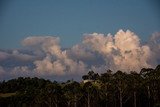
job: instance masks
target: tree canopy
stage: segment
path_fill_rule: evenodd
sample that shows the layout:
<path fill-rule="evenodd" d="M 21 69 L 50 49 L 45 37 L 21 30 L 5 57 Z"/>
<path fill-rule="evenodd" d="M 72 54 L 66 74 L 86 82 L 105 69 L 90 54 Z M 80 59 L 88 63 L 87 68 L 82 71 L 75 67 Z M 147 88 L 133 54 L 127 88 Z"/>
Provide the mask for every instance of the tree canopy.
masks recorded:
<path fill-rule="evenodd" d="M 82 82 L 84 81 L 78 82 L 71 80 L 61 83 L 54 81 L 46 80 L 41 78 L 33 77 L 35 78 L 25 77 L 20 77 L 18 78 L 0 82 L 0 107 L 160 107 L 160 64 L 155 69 L 149 68 L 143 68 L 139 73 L 132 71 L 129 73 L 125 73 L 122 71 L 112 72 L 114 71 L 108 70 L 101 74 L 96 73 L 93 71 L 89 71 L 88 74 L 82 76 L 82 80 L 91 80 L 93 81 Z"/>

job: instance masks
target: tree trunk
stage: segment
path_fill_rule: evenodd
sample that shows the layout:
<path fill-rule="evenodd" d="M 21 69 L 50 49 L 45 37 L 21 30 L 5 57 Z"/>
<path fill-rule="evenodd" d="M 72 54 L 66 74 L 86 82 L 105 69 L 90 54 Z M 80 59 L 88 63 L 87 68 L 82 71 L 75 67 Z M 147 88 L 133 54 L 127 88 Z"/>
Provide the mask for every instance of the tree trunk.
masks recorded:
<path fill-rule="evenodd" d="M 150 87 L 148 85 L 147 87 L 148 99 L 148 107 L 150 107 Z"/>
<path fill-rule="evenodd" d="M 106 101 L 105 107 L 107 107 L 107 103 L 109 102 Z M 105 93 L 107 99 L 107 95 L 109 94 Z"/>
<path fill-rule="evenodd" d="M 87 98 L 87 103 L 88 107 L 90 107 L 90 97 L 89 92 Z"/>
<path fill-rule="evenodd" d="M 50 97 L 49 96 L 48 103 L 46 100 L 46 104 L 49 106 L 47 107 L 52 107 L 52 101 Z"/>
<path fill-rule="evenodd" d="M 77 104 L 75 100 L 74 105 L 74 107 L 77 107 Z"/>
<path fill-rule="evenodd" d="M 55 103 L 55 107 L 58 107 L 58 105 L 59 104 Z"/>
<path fill-rule="evenodd" d="M 68 107 L 70 107 L 70 102 L 71 101 L 67 102 Z"/>
<path fill-rule="evenodd" d="M 134 107 L 136 107 L 136 92 L 134 90 Z"/>
<path fill-rule="evenodd" d="M 74 98 L 75 96 L 74 107 L 77 107 L 77 96 L 75 94 Z"/>
<path fill-rule="evenodd" d="M 120 88 L 120 107 L 122 107 L 122 90 Z"/>
<path fill-rule="evenodd" d="M 117 107 L 117 103 L 116 96 L 114 93 L 114 107 Z"/>
<path fill-rule="evenodd" d="M 107 107 L 107 101 L 105 106 L 106 107 Z"/>
<path fill-rule="evenodd" d="M 49 97 L 49 107 L 52 107 L 51 97 L 50 99 Z"/>

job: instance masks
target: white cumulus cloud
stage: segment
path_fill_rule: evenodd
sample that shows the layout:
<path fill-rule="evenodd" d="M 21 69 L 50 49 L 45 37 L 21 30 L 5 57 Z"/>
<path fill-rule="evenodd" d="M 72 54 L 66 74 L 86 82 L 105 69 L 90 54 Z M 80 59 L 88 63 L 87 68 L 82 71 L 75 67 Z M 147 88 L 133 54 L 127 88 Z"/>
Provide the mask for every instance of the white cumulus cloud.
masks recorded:
<path fill-rule="evenodd" d="M 19 50 L 13 50 L 10 52 L 4 51 L 0 51 L 0 76 L 4 75 L 21 76 L 61 76 L 78 75 L 82 75 L 87 73 L 89 69 L 93 70 L 100 73 L 104 72 L 108 69 L 115 71 L 120 70 L 128 73 L 133 70 L 139 72 L 141 68 L 148 67 L 155 67 L 160 61 L 159 53 L 160 53 L 160 33 L 154 33 L 146 44 L 142 44 L 140 38 L 133 32 L 129 30 L 126 31 L 120 30 L 114 35 L 110 34 L 104 35 L 106 34 L 100 34 L 96 33 L 90 34 L 84 34 L 84 37 L 81 43 L 77 44 L 70 48 L 66 49 L 61 48 L 60 43 L 60 38 L 51 36 L 35 36 L 26 38 L 22 41 L 22 45 L 29 51 L 31 51 L 30 54 L 26 52 L 22 52 Z M 8 67 L 2 62 L 6 61 L 7 62 L 11 60 L 11 59 L 16 61 L 27 62 L 22 65 L 16 65 L 12 66 L 12 64 Z"/>

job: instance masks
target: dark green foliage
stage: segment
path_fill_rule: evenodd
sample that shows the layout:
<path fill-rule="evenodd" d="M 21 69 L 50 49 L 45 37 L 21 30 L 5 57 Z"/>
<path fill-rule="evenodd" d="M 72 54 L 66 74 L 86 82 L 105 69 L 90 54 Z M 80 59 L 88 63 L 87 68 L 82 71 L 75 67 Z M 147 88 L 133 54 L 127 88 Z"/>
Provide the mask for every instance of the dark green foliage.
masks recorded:
<path fill-rule="evenodd" d="M 25 78 L 21 77 L 7 81 L 0 82 L 0 107 L 160 107 L 160 64 L 154 69 L 148 68 L 144 68 L 138 73 L 133 71 L 128 74 L 121 71 L 118 71 L 114 73 L 110 70 L 108 70 L 104 73 L 100 75 L 93 71 L 89 71 L 87 75 L 82 76 L 83 79 L 89 82 L 83 83 L 85 82 L 78 82 L 71 80 L 63 83 L 59 83 L 55 81 L 53 82 L 47 80 L 36 78 L 31 78 L 29 77 Z"/>
<path fill-rule="evenodd" d="M 94 71 L 90 70 L 92 71 L 89 71 L 87 75 L 84 75 L 82 76 L 83 80 L 95 80 L 99 79 L 99 77 L 98 73 L 94 73 Z"/>

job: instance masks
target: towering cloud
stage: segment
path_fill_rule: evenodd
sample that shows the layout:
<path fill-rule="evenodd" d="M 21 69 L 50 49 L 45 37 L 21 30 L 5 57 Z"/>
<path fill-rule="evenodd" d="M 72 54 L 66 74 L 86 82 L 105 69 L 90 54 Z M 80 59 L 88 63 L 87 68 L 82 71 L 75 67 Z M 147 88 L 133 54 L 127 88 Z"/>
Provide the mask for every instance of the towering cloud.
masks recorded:
<path fill-rule="evenodd" d="M 126 31 L 120 30 L 114 35 L 109 34 L 107 35 L 95 33 L 91 34 L 85 34 L 83 39 L 81 43 L 77 44 L 70 48 L 66 49 L 61 48 L 59 44 L 60 40 L 58 37 L 44 36 L 38 37 L 28 37 L 22 41 L 22 45 L 26 47 L 25 53 L 20 50 L 13 50 L 9 52 L 5 51 L 0 51 L 0 77 L 2 74 L 18 76 L 58 76 L 81 75 L 85 73 L 90 69 L 92 69 L 98 72 L 105 72 L 106 69 L 110 69 L 114 71 L 118 70 L 122 70 L 124 72 L 129 72 L 134 70 L 139 72 L 141 68 L 146 67 L 155 67 L 160 59 L 159 55 L 160 51 L 160 34 L 158 33 L 153 34 L 150 39 L 146 44 L 142 45 L 138 36 L 132 32 L 128 30 Z M 18 63 L 14 65 L 10 66 L 6 66 L 1 61 L 7 61 L 5 62 L 13 61 L 23 63 L 22 65 Z M 27 54 L 27 50 L 29 51 Z"/>
<path fill-rule="evenodd" d="M 87 48 L 86 50 L 89 50 L 90 53 L 98 53 L 98 55 L 103 57 L 103 59 L 105 62 L 103 66 L 101 65 L 104 69 L 105 68 L 113 70 L 121 70 L 127 72 L 134 70 L 139 71 L 141 68 L 146 67 L 153 67 L 152 63 L 150 63 L 150 59 L 153 54 L 151 51 L 149 46 L 140 44 L 140 40 L 137 35 L 136 35 L 132 32 L 128 30 L 125 33 L 123 30 L 119 30 L 115 35 L 116 36 L 113 36 L 109 34 L 105 36 L 104 34 L 98 34 L 96 33 L 85 35 L 84 39 L 80 45 L 81 46 L 77 46 L 78 49 L 75 50 L 81 50 L 83 51 L 84 49 L 79 48 L 83 46 L 83 47 Z M 97 65 L 93 65 L 94 67 L 95 69 Z M 88 53 L 87 51 L 86 54 Z"/>
<path fill-rule="evenodd" d="M 59 44 L 59 38 L 57 37 L 27 37 L 22 43 L 26 46 L 32 46 L 32 48 L 36 48 L 37 50 L 37 47 L 45 53 L 45 57 L 41 60 L 36 60 L 33 62 L 35 65 L 36 66 L 34 70 L 36 70 L 34 71 L 43 75 L 56 75 L 73 74 L 77 74 L 81 73 L 85 71 L 85 66 L 83 62 L 79 60 L 78 61 L 74 60 L 71 57 L 70 59 L 66 53 L 66 50 L 61 50 L 61 48 Z"/>

